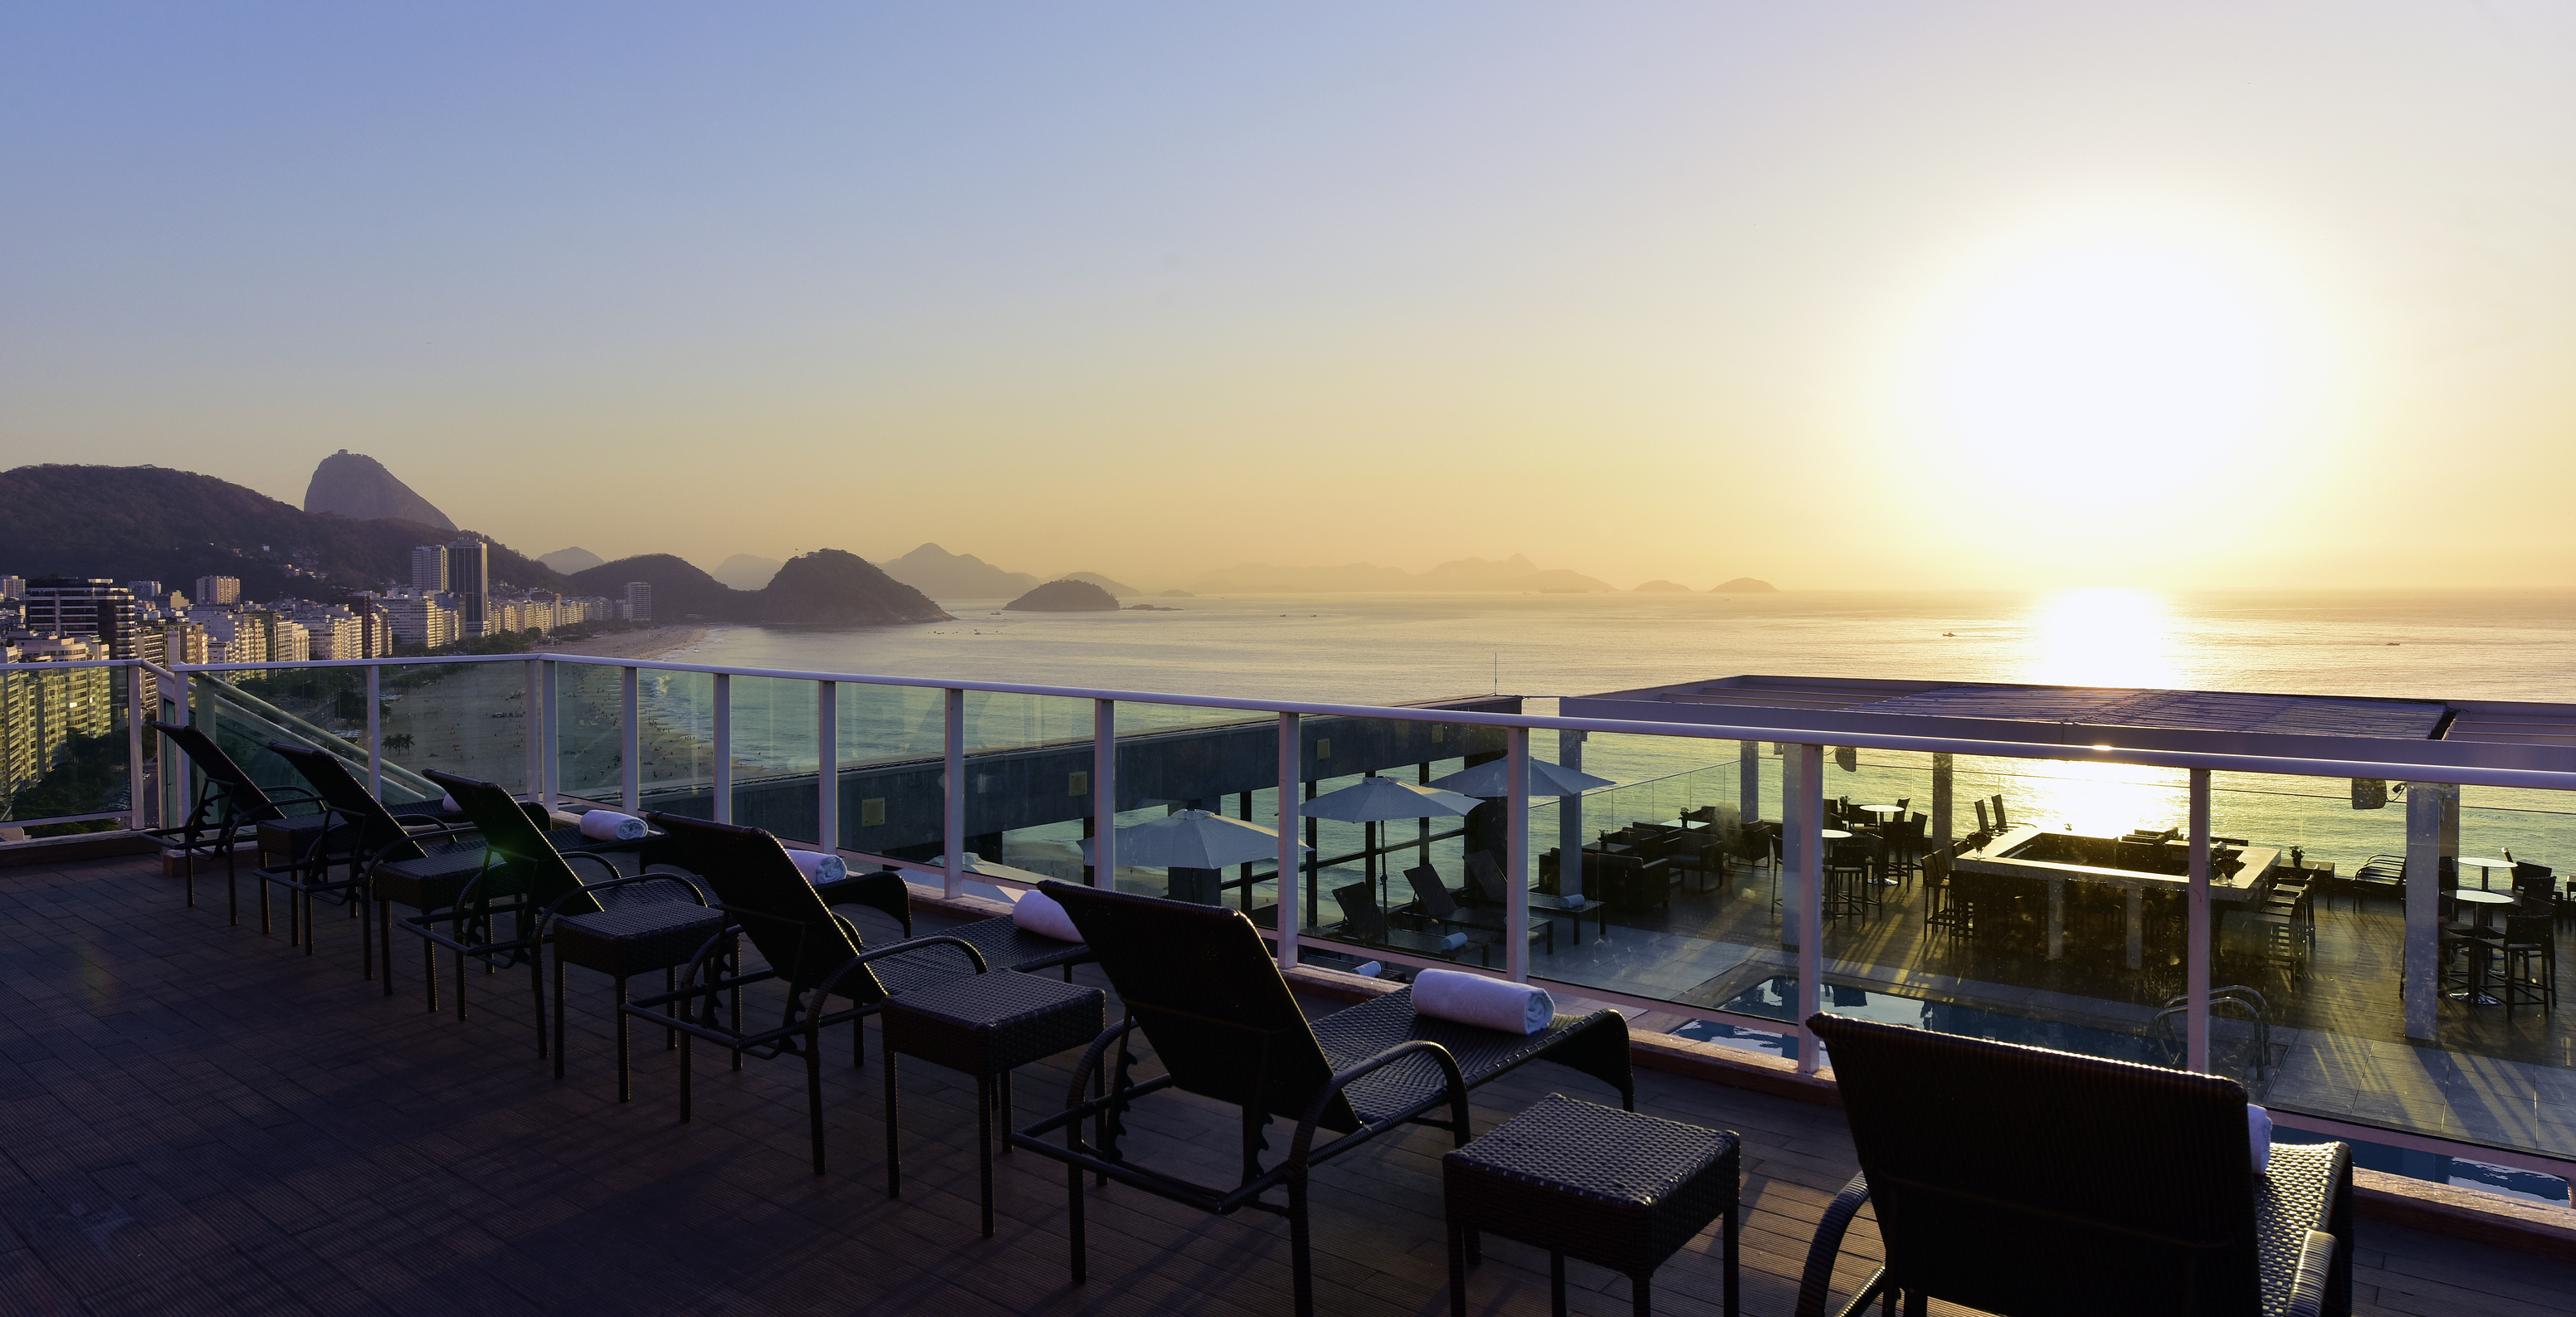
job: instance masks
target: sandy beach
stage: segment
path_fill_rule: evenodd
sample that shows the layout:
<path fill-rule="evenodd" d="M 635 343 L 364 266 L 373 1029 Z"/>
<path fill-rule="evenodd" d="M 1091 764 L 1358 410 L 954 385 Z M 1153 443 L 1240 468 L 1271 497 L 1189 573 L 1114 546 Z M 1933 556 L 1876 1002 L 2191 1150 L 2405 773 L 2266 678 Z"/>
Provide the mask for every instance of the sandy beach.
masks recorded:
<path fill-rule="evenodd" d="M 597 636 L 586 640 L 548 641 L 541 647 L 545 652 L 617 659 L 650 660 L 662 659 L 697 645 L 711 634 L 708 628 L 694 626 L 666 626 Z"/>

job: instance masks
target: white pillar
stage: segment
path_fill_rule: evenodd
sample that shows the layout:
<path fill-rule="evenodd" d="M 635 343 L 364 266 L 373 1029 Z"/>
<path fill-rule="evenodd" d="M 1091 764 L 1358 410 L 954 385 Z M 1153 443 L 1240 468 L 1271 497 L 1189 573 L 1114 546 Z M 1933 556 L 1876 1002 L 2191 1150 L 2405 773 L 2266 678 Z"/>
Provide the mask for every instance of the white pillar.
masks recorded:
<path fill-rule="evenodd" d="M 1559 889 L 1561 895 L 1570 897 L 1583 892 L 1582 857 L 1586 834 L 1582 800 L 1579 793 L 1559 797 Z M 1558 734 L 1558 762 L 1566 769 L 1580 771 L 1583 761 L 1583 749 L 1588 733 L 1561 729 Z"/>
<path fill-rule="evenodd" d="M 1780 891 L 1782 946 L 1794 948 L 1799 945 L 1803 904 L 1801 895 L 1806 853 L 1821 842 L 1821 837 L 1810 837 L 1809 828 L 1801 819 L 1821 817 L 1821 808 L 1806 810 L 1803 805 L 1811 792 L 1820 789 L 1821 768 L 1802 774 L 1802 760 L 1793 745 L 1783 762 L 1781 803 L 1782 845 L 1777 881 Z"/>
<path fill-rule="evenodd" d="M 2190 1071 L 2206 1073 L 2209 1069 L 2209 1001 L 2212 941 L 2212 913 L 2209 901 L 2211 808 L 2209 769 L 2189 769 L 2189 851 L 2187 887 L 2186 1040 L 2186 1064 Z"/>
<path fill-rule="evenodd" d="M 1821 1010 L 1822 994 L 1822 786 L 1823 746 L 1793 745 L 1789 757 L 1790 770 L 1784 774 L 1784 783 L 1796 783 L 1797 822 L 1791 834 L 1797 838 L 1798 860 L 1793 867 L 1795 893 L 1784 906 L 1784 929 L 1793 904 L 1802 927 L 1814 931 L 1798 942 L 1797 1013 L 1801 1043 L 1798 1072 L 1813 1075 L 1820 1067 L 1820 1043 L 1805 1022 Z"/>
<path fill-rule="evenodd" d="M 817 681 L 816 731 L 818 771 L 817 794 L 818 817 L 816 842 L 827 851 L 839 850 L 838 803 L 837 682 Z"/>
<path fill-rule="evenodd" d="M 967 799 L 964 761 L 965 739 L 965 691 L 952 688 L 944 690 L 943 848 L 946 864 L 943 882 L 944 894 L 952 900 L 961 894 L 964 880 Z"/>
<path fill-rule="evenodd" d="M 1115 890 L 1116 860 L 1116 778 L 1117 756 L 1114 700 L 1095 700 L 1094 757 L 1091 786 L 1094 808 L 1093 885 L 1106 890 Z"/>
<path fill-rule="evenodd" d="M 2456 819 L 2457 788 L 2418 782 L 2406 784 L 2407 824 L 2404 984 L 2405 1036 L 2426 1041 L 2434 1040 L 2441 993 L 2439 947 L 2439 904 L 2446 823 Z"/>
<path fill-rule="evenodd" d="M 1761 743 L 1757 741 L 1739 741 L 1739 803 L 1740 825 L 1749 828 L 1761 818 Z"/>
<path fill-rule="evenodd" d="M 1507 768 L 1508 778 L 1506 856 L 1506 923 L 1504 932 L 1507 976 L 1514 982 L 1528 981 L 1528 886 L 1530 866 L 1528 823 L 1529 791 L 1529 729 L 1515 726 L 1507 730 Z"/>
<path fill-rule="evenodd" d="M 1954 811 L 1955 798 L 1953 755 L 1948 752 L 1934 752 L 1932 756 L 1932 798 L 1929 812 L 1927 845 L 1936 846 L 1955 838 Z"/>
<path fill-rule="evenodd" d="M 1300 717 L 1294 713 L 1277 714 L 1276 780 L 1277 894 L 1274 920 L 1280 962 L 1284 970 L 1297 967 L 1299 957 L 1300 868 L 1297 841 L 1301 816 L 1300 783 L 1303 768 Z"/>
<path fill-rule="evenodd" d="M 730 707 L 730 674 L 715 673 L 712 684 L 712 731 L 714 763 L 711 818 L 716 822 L 730 824 L 734 816 L 732 746 Z"/>

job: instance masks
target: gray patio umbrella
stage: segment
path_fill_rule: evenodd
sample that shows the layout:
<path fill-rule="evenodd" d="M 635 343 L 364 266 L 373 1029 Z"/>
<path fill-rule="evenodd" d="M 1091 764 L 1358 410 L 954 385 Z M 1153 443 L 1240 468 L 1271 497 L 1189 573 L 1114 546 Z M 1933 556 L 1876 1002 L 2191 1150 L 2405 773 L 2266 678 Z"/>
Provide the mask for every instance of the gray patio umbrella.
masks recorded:
<path fill-rule="evenodd" d="M 1481 803 L 1473 797 L 1433 787 L 1420 786 L 1383 776 L 1363 778 L 1360 782 L 1316 797 L 1302 804 L 1302 814 L 1311 817 L 1365 823 L 1439 816 L 1463 816 Z"/>
<path fill-rule="evenodd" d="M 1186 810 L 1116 830 L 1115 856 L 1120 865 L 1133 867 L 1211 869 L 1277 857 L 1278 838 L 1274 829 L 1202 810 Z M 1080 844 L 1086 863 L 1092 860 L 1093 840 L 1085 838 Z"/>
<path fill-rule="evenodd" d="M 1579 794 L 1583 791 L 1616 785 L 1614 781 L 1533 757 L 1529 761 L 1530 797 L 1557 797 Z M 1509 759 L 1498 759 L 1433 780 L 1433 786 L 1471 796 L 1485 798 L 1505 798 L 1508 794 Z"/>

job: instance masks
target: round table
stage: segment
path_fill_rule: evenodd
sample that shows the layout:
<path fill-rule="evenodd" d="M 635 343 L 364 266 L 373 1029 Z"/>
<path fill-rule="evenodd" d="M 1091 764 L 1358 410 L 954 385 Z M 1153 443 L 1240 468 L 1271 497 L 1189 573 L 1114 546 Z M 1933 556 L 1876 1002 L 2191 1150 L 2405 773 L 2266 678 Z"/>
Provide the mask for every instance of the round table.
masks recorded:
<path fill-rule="evenodd" d="M 1853 807 L 1859 811 L 1886 816 L 1901 816 L 1906 812 L 1904 808 L 1893 805 L 1862 805 Z"/>
<path fill-rule="evenodd" d="M 2479 928 L 2488 928 L 2493 907 L 2513 905 L 2516 898 L 2510 894 L 2478 890 L 2459 889 L 2452 894 L 2456 902 L 2476 907 L 2476 921 Z M 2473 1005 L 2501 1005 L 2501 1000 L 2473 988 L 2450 994 L 2452 998 Z"/>
<path fill-rule="evenodd" d="M 1828 828 L 1821 830 L 1819 835 L 1827 841 L 1848 839 L 1855 835 L 1848 831 L 1837 829 Z"/>
<path fill-rule="evenodd" d="M 2460 867 L 2478 867 L 2481 872 L 2481 890 L 2486 889 L 2489 885 L 2489 872 L 2493 869 L 2502 869 L 2511 870 L 2516 862 L 2509 859 L 2482 857 L 2460 857 L 2456 862 Z"/>

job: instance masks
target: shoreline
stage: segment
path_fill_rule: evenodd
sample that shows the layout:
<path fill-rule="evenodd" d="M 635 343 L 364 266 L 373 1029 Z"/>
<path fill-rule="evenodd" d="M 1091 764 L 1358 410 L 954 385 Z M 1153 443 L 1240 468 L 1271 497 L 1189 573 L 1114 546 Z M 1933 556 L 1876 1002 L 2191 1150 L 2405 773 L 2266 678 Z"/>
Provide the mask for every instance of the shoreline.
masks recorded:
<path fill-rule="evenodd" d="M 545 646 L 545 652 L 615 659 L 656 660 L 697 645 L 714 633 L 712 628 L 694 625 L 672 625 L 612 634 L 564 644 Z"/>

